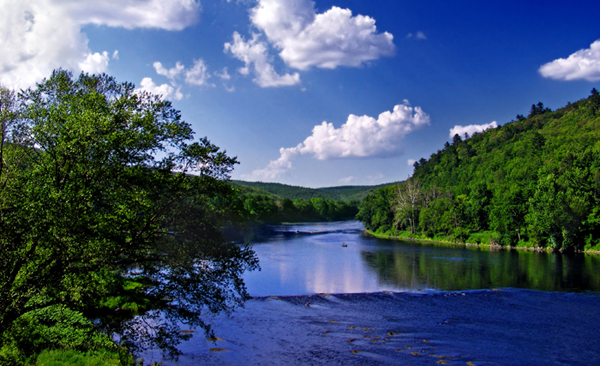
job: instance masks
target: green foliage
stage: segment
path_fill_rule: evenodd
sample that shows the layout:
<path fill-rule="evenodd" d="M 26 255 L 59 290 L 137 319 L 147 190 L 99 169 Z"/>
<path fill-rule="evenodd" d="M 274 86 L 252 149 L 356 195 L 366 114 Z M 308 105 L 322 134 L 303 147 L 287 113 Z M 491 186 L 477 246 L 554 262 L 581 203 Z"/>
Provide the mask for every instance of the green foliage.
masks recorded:
<path fill-rule="evenodd" d="M 541 103 L 540 101 L 537 105 L 533 104 L 530 111 L 528 118 L 538 115 L 541 115 L 547 112 L 551 112 L 552 111 L 548 108 L 544 108 L 542 101 Z"/>
<path fill-rule="evenodd" d="M 118 337 L 119 343 L 134 351 L 144 347 L 160 347 L 171 357 L 177 354 L 176 345 L 188 336 L 178 332 L 178 321 L 210 331 L 202 316 L 208 312 L 230 311 L 249 297 L 240 275 L 246 270 L 257 268 L 257 259 L 252 251 L 226 242 L 220 232 L 228 217 L 222 203 L 231 200 L 235 192 L 226 180 L 237 161 L 204 138 L 193 141 L 193 131 L 169 102 L 147 93 L 137 93 L 131 83 L 118 83 L 107 75 L 81 75 L 75 80 L 69 72 L 58 70 L 35 88 L 22 91 L 16 98 L 3 92 L 1 101 L 0 242 L 0 346 L 15 345 L 19 354 L 31 355 L 50 343 L 66 349 L 99 348 L 99 344 L 82 338 L 90 329 L 83 319 L 93 319 L 93 331 Z M 11 330 L 18 326 L 37 330 L 21 334 Z M 64 345 L 58 338 L 69 340 Z"/>
<path fill-rule="evenodd" d="M 24 314 L 11 324 L 7 331 L 3 332 L 0 353 L 0 360 L 2 364 L 20 364 L 28 362 L 42 351 L 48 349 L 64 349 L 81 351 L 102 349 L 108 351 L 116 351 L 116 347 L 111 338 L 104 334 L 97 332 L 92 323 L 80 313 L 72 310 L 63 305 L 54 305 L 34 310 Z"/>
<path fill-rule="evenodd" d="M 39 354 L 34 364 L 37 366 L 116 366 L 126 364 L 135 364 L 132 362 L 126 363 L 122 363 L 119 355 L 112 352 L 104 351 L 83 352 L 71 350 L 45 350 Z"/>
<path fill-rule="evenodd" d="M 392 228 L 394 220 L 394 214 L 392 211 L 392 199 L 394 187 L 390 186 L 391 187 L 380 188 L 375 190 L 367 195 L 360 204 L 358 213 L 355 217 L 362 222 L 366 229 L 374 231 L 376 230 L 387 231 Z"/>
<path fill-rule="evenodd" d="M 266 193 L 258 189 L 254 189 L 250 190 L 242 188 L 237 193 L 233 200 L 229 203 L 237 212 L 242 221 L 269 223 L 296 222 L 335 221 L 353 219 L 358 211 L 358 201 L 349 202 L 339 201 L 334 201 L 317 197 L 309 199 L 298 198 L 293 200 Z"/>
<path fill-rule="evenodd" d="M 301 222 L 336 221 L 353 219 L 358 212 L 359 200 L 347 200 L 348 197 L 354 197 L 363 193 L 370 187 L 337 187 L 314 189 L 296 187 L 275 183 L 249 182 L 235 181 L 231 183 L 236 190 L 236 196 L 225 205 L 237 213 L 238 221 L 264 223 Z"/>
<path fill-rule="evenodd" d="M 395 183 L 384 184 L 375 186 L 347 186 L 320 188 L 315 189 L 311 188 L 299 187 L 276 183 L 251 182 L 241 181 L 232 181 L 235 187 L 239 189 L 243 192 L 247 192 L 249 187 L 257 189 L 254 193 L 271 194 L 284 199 L 287 198 L 294 200 L 300 198 L 308 200 L 315 198 L 321 198 L 333 201 L 343 201 L 348 202 L 361 200 L 372 190 L 387 186 L 394 185 Z"/>
<path fill-rule="evenodd" d="M 362 202 L 359 218 L 368 230 L 380 232 L 409 229 L 413 234 L 434 239 L 439 234 L 460 241 L 476 239 L 474 232 L 494 232 L 489 240 L 501 245 L 540 246 L 558 250 L 590 250 L 600 245 L 600 223 L 597 208 L 600 202 L 600 99 L 600 93 L 594 89 L 589 97 L 553 112 L 541 103 L 533 105 L 527 118 L 518 115 L 517 120 L 465 139 L 455 135 L 451 144 L 447 143 L 427 160 L 421 159 L 415 165 L 414 176 L 386 195 L 380 188 Z M 403 198 L 409 186 L 420 187 L 414 204 Z M 394 226 L 385 221 L 373 221 L 374 217 L 387 217 L 395 217 Z M 381 200 L 374 206 L 376 196 Z M 413 217 L 418 212 L 418 221 Z"/>
<path fill-rule="evenodd" d="M 468 237 L 469 239 L 469 230 L 462 227 L 458 227 L 454 229 L 452 237 L 455 241 L 457 241 L 461 243 L 465 243 L 467 239 Z"/>

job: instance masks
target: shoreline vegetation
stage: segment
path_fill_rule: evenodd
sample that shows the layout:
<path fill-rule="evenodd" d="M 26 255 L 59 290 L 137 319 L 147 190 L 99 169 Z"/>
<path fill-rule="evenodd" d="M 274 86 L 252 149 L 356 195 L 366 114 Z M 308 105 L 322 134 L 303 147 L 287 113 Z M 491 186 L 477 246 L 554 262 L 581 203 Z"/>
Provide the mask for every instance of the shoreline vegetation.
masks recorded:
<path fill-rule="evenodd" d="M 541 251 L 598 253 L 600 248 L 600 93 L 594 87 L 590 96 L 553 111 L 541 103 L 533 104 L 527 117 L 520 115 L 504 125 L 463 136 L 457 134 L 438 151 L 415 162 L 413 176 L 397 185 L 374 190 L 362 200 L 357 217 L 369 231 L 377 234 L 430 241 L 482 244 L 497 247 Z"/>
<path fill-rule="evenodd" d="M 409 231 L 402 232 L 400 235 L 394 235 L 388 232 L 380 233 L 365 229 L 363 235 L 374 237 L 379 239 L 383 239 L 401 241 L 409 241 L 415 243 L 426 245 L 435 244 L 440 244 L 445 246 L 460 247 L 465 247 L 481 249 L 485 249 L 490 251 L 507 250 L 515 250 L 551 253 L 559 253 L 561 254 L 569 252 L 564 250 L 537 246 L 504 246 L 497 244 L 481 242 L 476 241 L 472 242 L 467 241 L 463 242 L 459 242 L 447 236 L 443 236 L 430 238 L 420 235 L 411 235 Z M 600 255 L 600 251 L 596 250 L 573 250 L 572 253 L 585 254 Z"/>

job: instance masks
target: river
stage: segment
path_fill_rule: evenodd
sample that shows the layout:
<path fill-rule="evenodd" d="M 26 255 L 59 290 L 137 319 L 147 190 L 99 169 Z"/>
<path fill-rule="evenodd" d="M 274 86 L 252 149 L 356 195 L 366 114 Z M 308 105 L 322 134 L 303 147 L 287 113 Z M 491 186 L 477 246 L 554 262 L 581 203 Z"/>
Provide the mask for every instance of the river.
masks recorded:
<path fill-rule="evenodd" d="M 261 270 L 244 274 L 248 290 L 254 298 L 231 314 L 206 315 L 205 320 L 212 324 L 217 338 L 210 340 L 200 331 L 190 330 L 194 337 L 180 346 L 182 354 L 178 361 L 165 361 L 164 365 L 436 365 L 600 365 L 599 311 L 600 307 L 600 257 L 591 255 L 568 255 L 515 251 L 493 251 L 445 245 L 419 244 L 364 236 L 361 223 L 351 222 L 272 226 L 253 239 L 251 245 L 259 257 Z M 150 350 L 144 354 L 146 360 L 161 360 L 160 351 Z"/>
<path fill-rule="evenodd" d="M 271 226 L 266 233 L 258 237 L 252 245 L 260 260 L 261 271 L 246 273 L 245 278 L 250 294 L 254 296 L 281 295 L 302 295 L 320 293 L 358 293 L 384 291 L 451 291 L 502 288 L 517 288 L 548 291 L 600 291 L 600 256 L 583 254 L 568 254 L 480 249 L 469 247 L 435 244 L 422 244 L 405 241 L 379 239 L 363 235 L 364 228 L 359 221 Z"/>

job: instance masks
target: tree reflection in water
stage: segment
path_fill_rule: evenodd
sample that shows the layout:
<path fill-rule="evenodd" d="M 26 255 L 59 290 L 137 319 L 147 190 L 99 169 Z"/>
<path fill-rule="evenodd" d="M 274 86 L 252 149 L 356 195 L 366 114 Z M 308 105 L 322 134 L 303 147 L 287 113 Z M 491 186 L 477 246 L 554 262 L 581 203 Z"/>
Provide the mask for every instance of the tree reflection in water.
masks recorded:
<path fill-rule="evenodd" d="M 506 287 L 523 288 L 546 291 L 600 291 L 600 275 L 597 270 L 600 266 L 600 257 L 586 254 L 561 254 L 520 251 L 496 251 L 438 246 L 418 246 L 412 243 L 397 242 L 391 247 L 387 245 L 379 249 L 361 251 L 362 258 L 369 268 L 375 272 L 382 283 L 402 289 L 416 290 L 421 289 L 431 289 L 449 291 Z"/>

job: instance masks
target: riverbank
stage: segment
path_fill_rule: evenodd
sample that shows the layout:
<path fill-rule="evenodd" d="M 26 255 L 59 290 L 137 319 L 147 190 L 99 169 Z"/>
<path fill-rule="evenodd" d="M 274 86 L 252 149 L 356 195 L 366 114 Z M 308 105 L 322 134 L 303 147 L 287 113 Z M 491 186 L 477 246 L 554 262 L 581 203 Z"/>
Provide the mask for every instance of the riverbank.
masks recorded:
<path fill-rule="evenodd" d="M 381 239 L 399 240 L 427 244 L 437 244 L 461 247 L 472 247 L 489 250 L 516 250 L 540 252 L 550 252 L 563 253 L 563 250 L 554 250 L 549 248 L 534 246 L 502 246 L 497 244 L 485 243 L 470 243 L 467 241 L 463 242 L 459 242 L 448 240 L 442 240 L 438 238 L 432 239 L 427 238 L 410 236 L 408 231 L 405 236 L 396 236 L 385 233 L 383 234 L 374 232 L 366 229 L 363 234 Z M 592 250 L 586 250 L 582 251 L 575 251 L 578 253 L 600 255 L 600 251 Z"/>
<path fill-rule="evenodd" d="M 600 322 L 597 312 L 600 305 L 599 294 L 563 293 L 508 289 L 449 292 L 388 292 L 345 294 L 321 294 L 301 296 L 271 296 L 254 298 L 230 315 L 219 315 L 212 318 L 216 338 L 207 340 L 203 333 L 194 333 L 191 340 L 181 345 L 182 355 L 178 362 L 167 361 L 163 365 L 308 365 L 513 365 L 534 364 L 557 365 L 561 364 L 578 365 L 600 364 L 600 340 L 596 335 Z M 161 354 L 157 351 L 145 354 L 145 360 L 159 360 Z"/>

